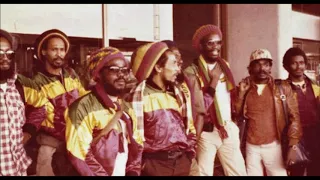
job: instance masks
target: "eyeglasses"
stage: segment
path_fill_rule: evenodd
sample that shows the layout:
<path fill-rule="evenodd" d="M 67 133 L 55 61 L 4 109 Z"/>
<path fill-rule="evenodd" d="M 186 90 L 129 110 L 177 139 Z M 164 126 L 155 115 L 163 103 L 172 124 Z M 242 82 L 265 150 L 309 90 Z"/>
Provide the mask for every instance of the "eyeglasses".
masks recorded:
<path fill-rule="evenodd" d="M 126 67 L 110 66 L 106 66 L 105 69 L 107 69 L 110 73 L 115 74 L 117 74 L 117 76 L 120 72 L 124 74 L 124 75 L 128 75 L 130 73 L 130 69 Z"/>
<path fill-rule="evenodd" d="M 3 51 L 5 50 L 0 50 L 0 57 L 1 59 L 5 58 L 5 55 L 9 60 L 10 58 L 10 60 L 14 58 L 15 54 L 16 53 L 12 50 L 11 50 Z"/>
<path fill-rule="evenodd" d="M 222 41 L 221 40 L 219 41 L 209 41 L 206 43 L 205 44 L 206 46 L 211 48 L 212 47 L 217 46 L 221 46 L 222 45 Z"/>

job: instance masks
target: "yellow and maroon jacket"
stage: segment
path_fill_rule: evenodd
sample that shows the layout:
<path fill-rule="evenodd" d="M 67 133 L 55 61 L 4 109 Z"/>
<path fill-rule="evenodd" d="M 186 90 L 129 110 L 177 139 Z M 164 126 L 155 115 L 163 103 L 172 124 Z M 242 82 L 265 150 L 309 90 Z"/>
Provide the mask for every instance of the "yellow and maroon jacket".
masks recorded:
<path fill-rule="evenodd" d="M 37 127 L 33 125 L 38 125 L 51 115 L 52 113 L 50 110 L 50 106 L 52 106 L 48 100 L 39 90 L 38 87 L 33 80 L 24 76 L 20 74 L 17 75 L 17 81 L 16 79 L 15 85 L 24 103 L 25 107 L 26 124 L 23 127 L 23 132 L 27 132 L 31 135 L 35 135 Z"/>
<path fill-rule="evenodd" d="M 99 134 L 108 124 L 116 113 L 119 108 L 119 104 L 117 107 L 104 92 L 103 88 L 98 84 L 93 88 L 92 92 L 80 98 L 70 105 L 65 111 L 66 127 L 66 141 L 68 156 L 75 169 L 83 176 L 111 176 L 113 172 L 116 158 L 119 151 L 121 151 L 121 138 L 122 136 L 121 127 L 115 126 L 105 135 L 101 137 L 98 141 L 93 143 L 92 140 L 99 135 Z M 140 175 L 141 167 L 142 146 L 137 143 L 133 136 L 132 122 L 129 116 L 123 114 L 121 118 L 126 124 L 128 134 L 127 138 L 128 142 L 128 158 L 126 168 L 126 175 Z"/>
<path fill-rule="evenodd" d="M 320 88 L 319 84 L 317 84 L 314 80 L 313 82 L 310 78 L 312 88 L 316 99 L 317 99 L 317 101 L 320 105 Z"/>
<path fill-rule="evenodd" d="M 60 81 L 57 76 L 52 75 L 45 71 L 39 72 L 32 78 L 38 86 L 40 90 L 50 102 L 52 105 L 49 110 L 53 112 L 51 116 L 45 119 L 41 124 L 40 131 L 52 136 L 61 141 L 65 141 L 65 120 L 63 114 L 66 108 L 73 102 L 80 97 L 88 93 L 84 88 L 80 82 L 78 77 L 73 70 L 67 68 L 63 70 L 63 77 Z M 37 124 L 34 126 L 39 127 L 39 125 Z"/>
<path fill-rule="evenodd" d="M 138 140 L 138 144 L 143 144 L 144 148 L 144 152 L 151 153 L 162 151 L 183 150 L 193 156 L 195 155 L 196 134 L 193 122 L 193 120 L 188 121 L 192 116 L 190 96 L 185 99 L 187 101 L 185 105 L 189 108 L 186 115 L 189 116 L 184 119 L 181 105 L 178 101 L 173 89 L 165 92 L 150 80 L 146 80 L 145 87 L 140 89 L 139 89 L 143 82 L 139 84 L 135 91 L 143 91 L 143 97 L 142 99 L 143 107 L 139 110 L 139 107 L 134 105 L 135 101 L 134 96 L 130 96 L 126 99 L 125 106 L 126 104 L 125 110 L 132 118 L 139 119 L 139 114 L 143 113 L 143 139 L 139 133 L 134 135 Z M 138 128 L 139 125 L 134 125 L 134 128 Z M 186 87 L 185 91 L 189 91 Z M 140 113 L 139 111 L 144 111 Z M 137 122 L 138 120 L 133 121 Z"/>

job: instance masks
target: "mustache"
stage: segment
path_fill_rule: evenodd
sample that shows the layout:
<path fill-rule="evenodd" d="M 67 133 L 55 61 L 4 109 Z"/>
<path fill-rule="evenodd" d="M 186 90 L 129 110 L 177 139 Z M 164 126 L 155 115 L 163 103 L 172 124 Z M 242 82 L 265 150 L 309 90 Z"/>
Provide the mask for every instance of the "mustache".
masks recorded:
<path fill-rule="evenodd" d="M 266 75 L 270 74 L 270 72 L 262 71 L 260 71 L 259 74 L 266 74 Z"/>
<path fill-rule="evenodd" d="M 64 61 L 64 59 L 60 57 L 52 59 L 55 61 L 58 60 Z"/>
<path fill-rule="evenodd" d="M 115 82 L 119 81 L 123 81 L 128 82 L 123 78 L 121 77 L 113 81 Z"/>
<path fill-rule="evenodd" d="M 14 75 L 16 71 L 14 66 L 9 66 L 11 67 L 7 70 L 0 70 L 0 80 L 5 80 L 9 78 L 12 78 Z"/>
<path fill-rule="evenodd" d="M 1 61 L 0 59 L 0 64 L 5 64 L 3 63 L 12 64 L 13 62 L 13 60 L 6 59 L 2 59 Z"/>
<path fill-rule="evenodd" d="M 269 74 L 271 72 L 262 70 L 258 72 L 260 73 L 258 74 Z"/>
<path fill-rule="evenodd" d="M 304 68 L 299 68 L 294 71 L 304 71 Z"/>

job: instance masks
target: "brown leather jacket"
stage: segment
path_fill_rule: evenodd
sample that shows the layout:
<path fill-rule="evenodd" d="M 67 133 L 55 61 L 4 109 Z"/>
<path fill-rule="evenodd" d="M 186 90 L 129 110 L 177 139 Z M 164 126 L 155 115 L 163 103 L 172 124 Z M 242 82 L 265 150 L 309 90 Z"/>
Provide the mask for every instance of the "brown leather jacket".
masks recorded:
<path fill-rule="evenodd" d="M 281 81 L 281 84 L 283 88 L 284 93 L 286 97 L 287 107 L 288 107 L 289 121 L 290 123 L 288 131 L 289 145 L 293 145 L 297 144 L 302 136 L 302 131 L 300 121 L 298 106 L 296 94 L 293 92 L 289 83 L 285 81 Z M 286 124 L 284 116 L 283 106 L 282 105 L 282 101 L 280 98 L 280 92 L 278 88 L 275 84 L 274 79 L 270 78 L 268 85 L 272 90 L 272 91 L 274 98 L 275 109 L 278 139 L 281 141 L 281 136 L 282 132 L 284 129 Z M 235 105 L 236 112 L 239 116 L 240 115 L 242 110 L 245 118 L 246 110 L 246 96 L 242 99 L 238 97 L 236 100 Z M 247 93 L 251 93 L 250 92 L 253 88 L 250 88 Z M 253 82 L 250 84 L 254 84 Z"/>

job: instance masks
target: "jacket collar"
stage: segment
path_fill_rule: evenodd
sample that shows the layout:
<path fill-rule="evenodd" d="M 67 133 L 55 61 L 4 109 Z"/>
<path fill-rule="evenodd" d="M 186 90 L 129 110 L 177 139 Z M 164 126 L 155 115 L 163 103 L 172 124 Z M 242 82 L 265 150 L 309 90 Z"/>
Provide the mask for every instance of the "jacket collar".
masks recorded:
<path fill-rule="evenodd" d="M 153 82 L 151 78 L 149 78 L 146 80 L 146 84 L 157 90 L 162 91 L 163 91 L 162 88 L 160 88 L 157 84 Z M 170 93 L 174 92 L 173 87 L 172 85 L 168 85 L 166 91 L 164 92 L 172 92 Z"/>
<path fill-rule="evenodd" d="M 304 74 L 304 78 L 306 85 L 311 84 L 318 84 L 310 78 L 308 76 Z M 291 84 L 292 84 L 292 81 L 289 77 L 285 80 L 288 82 Z"/>

